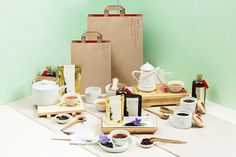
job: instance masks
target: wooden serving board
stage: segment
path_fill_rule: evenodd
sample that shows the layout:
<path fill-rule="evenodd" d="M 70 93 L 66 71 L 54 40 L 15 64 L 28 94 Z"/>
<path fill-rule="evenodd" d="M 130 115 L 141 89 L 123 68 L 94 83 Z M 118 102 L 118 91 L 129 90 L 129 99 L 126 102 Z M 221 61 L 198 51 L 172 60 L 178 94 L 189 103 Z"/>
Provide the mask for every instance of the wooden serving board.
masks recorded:
<path fill-rule="evenodd" d="M 124 117 L 124 123 L 120 125 L 116 126 L 107 126 L 105 123 L 105 118 L 104 116 L 101 120 L 101 131 L 106 134 L 107 134 L 114 130 L 126 130 L 130 132 L 130 134 L 151 134 L 155 133 L 158 129 L 158 125 L 157 120 L 155 116 L 148 116 L 144 117 L 138 117 L 141 118 L 141 123 L 145 123 L 147 125 L 143 126 L 124 126 L 125 123 L 128 123 L 133 121 L 136 117 Z"/>
<path fill-rule="evenodd" d="M 80 105 L 69 107 L 71 106 L 61 105 L 56 104 L 58 105 L 46 106 L 38 106 L 37 108 L 37 112 L 38 116 L 45 116 L 49 117 L 53 115 L 55 115 L 61 113 L 66 113 L 74 115 L 78 114 L 85 111 L 83 104 L 81 103 Z"/>
<path fill-rule="evenodd" d="M 155 106 L 172 105 L 179 105 L 181 97 L 189 96 L 189 95 L 186 90 L 187 89 L 183 89 L 187 92 L 185 93 L 181 93 L 163 92 L 162 89 L 163 85 L 157 85 L 156 88 L 156 90 L 152 92 L 143 92 L 138 89 L 137 86 L 133 86 L 133 92 L 134 94 L 138 94 L 142 95 L 142 107 L 145 108 Z"/>

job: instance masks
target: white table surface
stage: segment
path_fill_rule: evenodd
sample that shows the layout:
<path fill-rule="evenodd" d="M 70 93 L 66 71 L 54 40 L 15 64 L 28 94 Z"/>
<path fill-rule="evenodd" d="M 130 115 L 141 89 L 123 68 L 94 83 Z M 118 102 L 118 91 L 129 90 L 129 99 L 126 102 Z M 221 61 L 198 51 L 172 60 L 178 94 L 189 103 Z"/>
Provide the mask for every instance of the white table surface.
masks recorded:
<path fill-rule="evenodd" d="M 82 147 L 90 151 L 99 156 L 152 156 L 159 156 L 163 157 L 172 156 L 195 157 L 202 156 L 207 156 L 222 157 L 220 156 L 235 157 L 236 153 L 234 150 L 234 144 L 236 140 L 236 136 L 234 135 L 236 131 L 236 126 L 223 120 L 207 114 L 204 115 L 205 127 L 203 128 L 180 129 L 176 129 L 171 126 L 169 120 L 162 120 L 158 118 L 159 126 L 160 129 L 153 135 L 164 138 L 177 139 L 187 141 L 187 144 L 177 145 L 169 144 L 165 144 L 159 143 L 154 147 L 150 149 L 143 149 L 137 146 L 136 141 L 144 135 L 136 135 L 132 136 L 133 143 L 131 148 L 127 152 L 120 154 L 112 154 L 101 151 L 98 146 L 84 146 Z M 32 105 L 30 96 L 24 99 L 8 104 L 31 119 L 47 127 L 51 130 L 56 131 L 62 127 L 57 124 L 51 119 L 41 118 L 37 117 L 36 112 L 36 108 Z M 85 106 L 89 113 L 82 113 L 88 118 L 87 124 L 92 127 L 93 131 L 97 133 L 97 134 L 101 133 L 99 129 L 99 117 L 103 117 L 104 113 L 98 112 L 94 106 L 95 105 L 85 104 Z M 65 142 L 64 143 L 66 148 L 73 147 Z M 46 137 L 48 141 L 52 141 L 47 133 Z M 160 110 L 156 106 L 153 110 Z M 145 116 L 148 113 L 143 112 Z M 51 147 L 55 147 L 52 144 Z"/>
<path fill-rule="evenodd" d="M 129 150 L 123 153 L 119 153 L 113 154 L 102 151 L 98 145 L 77 146 L 69 145 L 68 141 L 60 141 L 61 144 L 62 142 L 65 146 L 65 153 L 67 148 L 78 148 L 82 149 L 83 148 L 87 150 L 93 154 L 97 156 L 105 157 L 116 156 L 120 156 L 124 157 L 129 156 L 135 156 L 139 155 L 144 156 L 146 155 L 151 157 L 154 156 L 159 155 L 162 157 L 172 157 L 176 156 L 172 154 L 167 151 L 157 147 L 153 147 L 149 149 L 144 149 L 137 145 L 137 140 L 138 142 L 139 138 L 135 136 L 131 136 L 133 142 Z M 48 140 L 46 141 L 50 141 L 59 142 L 50 139 L 53 132 L 60 130 L 63 126 L 58 124 L 52 119 L 43 118 L 39 118 L 36 113 L 36 107 L 31 103 L 31 99 L 30 97 L 11 103 L 7 104 L 13 108 L 17 111 L 24 115 L 24 116 L 30 118 L 27 120 L 32 121 L 38 125 L 40 124 L 43 128 L 43 126 L 53 131 L 51 132 L 50 132 L 44 137 Z M 96 133 L 97 135 L 102 133 L 101 132 L 99 128 L 100 124 L 100 120 L 96 117 L 95 116 L 85 112 L 83 115 L 86 116 L 87 121 L 82 125 L 86 125 L 91 126 L 92 132 Z M 79 149 L 77 153 L 72 153 L 68 152 L 69 154 L 67 155 L 71 156 L 80 154 L 80 150 Z M 68 131 L 72 131 L 76 129 L 76 127 L 80 127 L 79 126 L 77 126 L 82 124 L 77 124 L 79 125 L 70 128 Z M 90 136 L 91 132 L 89 132 L 87 136 Z M 55 147 L 53 144 L 49 147 Z M 86 155 L 81 155 L 84 156 Z"/>
<path fill-rule="evenodd" d="M 94 157 L 95 155 L 84 149 L 80 147 L 76 146 L 68 146 L 68 144 L 63 141 L 50 140 L 50 136 L 53 132 L 49 129 L 44 127 L 38 123 L 26 117 L 12 108 L 3 104 L 0 108 L 1 129 L 0 134 L 0 157 L 58 157 L 79 156 Z"/>

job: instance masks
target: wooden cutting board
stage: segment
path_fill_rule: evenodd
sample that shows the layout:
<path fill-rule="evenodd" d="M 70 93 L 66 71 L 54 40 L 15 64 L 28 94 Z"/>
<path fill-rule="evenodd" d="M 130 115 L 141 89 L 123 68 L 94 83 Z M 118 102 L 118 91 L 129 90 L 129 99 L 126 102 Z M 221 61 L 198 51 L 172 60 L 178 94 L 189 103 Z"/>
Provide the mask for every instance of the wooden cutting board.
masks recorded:
<path fill-rule="evenodd" d="M 130 134 L 152 134 L 159 130 L 158 125 L 158 124 L 157 120 L 155 116 L 142 116 L 144 117 L 137 117 L 140 118 L 141 119 L 141 123 L 147 124 L 148 125 L 140 126 L 124 126 L 125 123 L 128 123 L 133 121 L 136 117 L 124 117 L 124 122 L 121 124 L 117 126 L 107 126 L 105 123 L 105 117 L 101 118 L 101 123 L 100 128 L 103 133 L 107 134 L 114 130 L 126 130 L 130 132 Z"/>
<path fill-rule="evenodd" d="M 181 97 L 189 96 L 189 93 L 185 90 L 187 89 L 182 89 L 186 92 L 185 93 L 181 93 L 163 92 L 162 89 L 163 85 L 157 85 L 156 88 L 156 90 L 152 92 L 143 92 L 138 89 L 137 86 L 133 86 L 133 92 L 134 94 L 138 94 L 142 95 L 142 107 L 144 108 L 154 106 L 172 105 L 179 105 Z"/>
<path fill-rule="evenodd" d="M 53 115 L 55 115 L 61 113 L 66 113 L 74 115 L 78 114 L 85 111 L 83 104 L 81 103 L 80 105 L 74 106 L 70 107 L 72 106 L 60 105 L 56 104 L 58 105 L 47 106 L 38 106 L 37 108 L 37 112 L 38 116 L 45 116 L 49 117 Z"/>

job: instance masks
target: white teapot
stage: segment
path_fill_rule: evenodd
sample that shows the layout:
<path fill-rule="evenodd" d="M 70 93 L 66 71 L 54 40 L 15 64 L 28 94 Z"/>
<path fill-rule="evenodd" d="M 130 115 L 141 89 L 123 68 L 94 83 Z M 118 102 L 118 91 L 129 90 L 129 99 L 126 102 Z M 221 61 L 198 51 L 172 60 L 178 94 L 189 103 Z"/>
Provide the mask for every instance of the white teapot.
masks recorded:
<path fill-rule="evenodd" d="M 156 84 L 157 78 L 156 80 L 157 74 L 157 70 L 161 67 L 154 68 L 154 66 L 153 66 L 147 62 L 146 64 L 142 65 L 140 69 L 142 71 L 133 71 L 132 74 L 133 78 L 138 82 L 138 87 L 141 91 L 150 92 L 155 90 L 156 88 Z M 134 75 L 137 73 L 141 74 L 140 75 L 138 80 L 136 76 Z"/>
<path fill-rule="evenodd" d="M 141 66 L 140 71 L 133 71 L 132 74 L 133 78 L 138 82 L 138 87 L 141 91 L 148 92 L 154 91 L 156 88 L 156 84 L 162 84 L 166 83 L 165 76 L 166 75 L 170 75 L 169 80 L 172 75 L 172 73 L 170 72 L 164 72 L 164 70 L 159 67 L 156 67 L 156 68 L 147 62 L 147 63 Z M 137 73 L 139 73 L 139 79 L 134 75 Z"/>
<path fill-rule="evenodd" d="M 60 92 L 66 87 L 64 86 L 59 87 L 54 81 L 43 80 L 38 82 L 37 82 L 32 85 L 32 100 L 35 105 L 45 106 L 50 105 L 55 105 L 58 101 L 60 97 Z"/>

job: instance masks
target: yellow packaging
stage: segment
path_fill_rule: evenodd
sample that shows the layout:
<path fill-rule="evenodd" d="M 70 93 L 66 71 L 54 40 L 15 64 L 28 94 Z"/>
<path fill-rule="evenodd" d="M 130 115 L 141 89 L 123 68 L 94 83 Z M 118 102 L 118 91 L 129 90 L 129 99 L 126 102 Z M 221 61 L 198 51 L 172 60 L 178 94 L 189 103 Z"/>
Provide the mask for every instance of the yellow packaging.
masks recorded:
<path fill-rule="evenodd" d="M 124 95 L 117 95 L 115 96 L 110 96 L 109 98 L 109 102 L 107 106 L 106 107 L 106 125 L 115 126 L 123 123 L 124 119 Z"/>
<path fill-rule="evenodd" d="M 75 79 L 74 77 L 75 91 L 73 92 L 80 93 L 81 76 L 81 67 L 82 66 L 78 65 L 71 66 L 74 67 L 74 71 L 75 75 L 74 73 Z M 58 65 L 57 70 L 59 80 L 58 81 L 59 86 L 63 86 L 66 85 L 65 77 L 64 72 L 64 65 Z M 63 93 L 63 94 L 67 93 L 66 89 Z"/>

